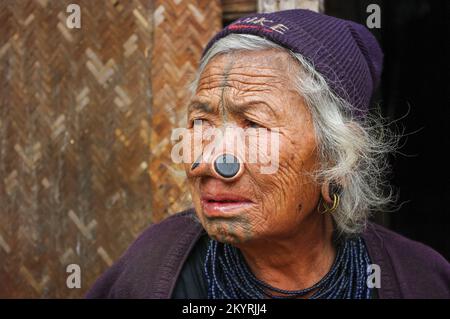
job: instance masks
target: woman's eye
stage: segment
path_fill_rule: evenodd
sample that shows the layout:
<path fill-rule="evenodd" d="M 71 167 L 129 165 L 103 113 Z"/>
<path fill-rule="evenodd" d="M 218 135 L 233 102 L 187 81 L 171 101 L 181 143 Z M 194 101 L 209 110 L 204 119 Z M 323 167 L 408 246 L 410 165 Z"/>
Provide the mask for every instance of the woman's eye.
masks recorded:
<path fill-rule="evenodd" d="M 246 126 L 250 128 L 262 128 L 262 126 L 257 123 L 254 122 L 250 120 L 246 120 Z"/>
<path fill-rule="evenodd" d="M 191 126 L 194 127 L 201 126 L 205 124 L 206 120 L 197 118 L 198 119 L 195 119 L 191 120 Z"/>

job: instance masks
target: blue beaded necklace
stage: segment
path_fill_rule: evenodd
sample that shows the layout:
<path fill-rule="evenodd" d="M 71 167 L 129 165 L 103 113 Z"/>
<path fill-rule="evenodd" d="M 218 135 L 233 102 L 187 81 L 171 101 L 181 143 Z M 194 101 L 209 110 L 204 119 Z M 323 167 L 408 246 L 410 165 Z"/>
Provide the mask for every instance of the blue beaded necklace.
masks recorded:
<path fill-rule="evenodd" d="M 321 280 L 311 287 L 299 290 L 285 290 L 274 287 L 255 277 L 249 268 L 241 252 L 236 247 L 209 239 L 207 255 L 204 264 L 204 270 L 208 285 L 208 298 L 213 299 L 261 299 L 268 298 L 285 299 L 301 297 L 315 290 L 310 299 L 371 299 L 371 290 L 367 285 L 367 270 L 370 260 L 363 239 L 359 237 L 353 238 L 343 238 L 336 240 L 337 256 L 330 270 Z M 273 295 L 273 292 L 284 294 L 283 296 Z"/>

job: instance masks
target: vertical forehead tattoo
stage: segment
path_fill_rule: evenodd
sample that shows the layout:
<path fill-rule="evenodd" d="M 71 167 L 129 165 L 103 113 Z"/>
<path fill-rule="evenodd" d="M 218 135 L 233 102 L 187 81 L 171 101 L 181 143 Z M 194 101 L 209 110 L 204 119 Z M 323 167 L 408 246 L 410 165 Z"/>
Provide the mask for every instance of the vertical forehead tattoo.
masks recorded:
<path fill-rule="evenodd" d="M 225 103 L 225 99 L 224 96 L 225 92 L 225 88 L 227 87 L 230 70 L 232 69 L 234 62 L 233 63 L 234 60 L 231 56 L 227 62 L 227 63 L 224 68 L 223 75 L 223 80 L 221 84 L 221 96 L 219 104 L 219 109 L 221 114 L 223 126 L 221 127 L 224 127 L 224 125 L 228 120 Z"/>

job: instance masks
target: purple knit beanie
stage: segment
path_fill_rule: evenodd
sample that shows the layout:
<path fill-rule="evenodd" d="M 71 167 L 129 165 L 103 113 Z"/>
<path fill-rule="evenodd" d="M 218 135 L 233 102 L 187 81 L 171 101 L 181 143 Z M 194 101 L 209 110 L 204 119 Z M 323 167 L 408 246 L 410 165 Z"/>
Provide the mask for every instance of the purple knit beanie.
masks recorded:
<path fill-rule="evenodd" d="M 263 14 L 253 14 L 239 19 L 226 27 L 212 38 L 203 52 L 203 56 L 216 41 L 230 34 L 250 34 L 260 36 L 305 57 L 325 79 L 333 92 L 346 101 L 353 107 L 352 114 L 358 118 L 362 118 L 367 114 L 372 94 L 379 82 L 382 69 L 383 54 L 376 40 L 367 28 L 359 24 L 318 13 L 308 10 L 296 9 Z"/>

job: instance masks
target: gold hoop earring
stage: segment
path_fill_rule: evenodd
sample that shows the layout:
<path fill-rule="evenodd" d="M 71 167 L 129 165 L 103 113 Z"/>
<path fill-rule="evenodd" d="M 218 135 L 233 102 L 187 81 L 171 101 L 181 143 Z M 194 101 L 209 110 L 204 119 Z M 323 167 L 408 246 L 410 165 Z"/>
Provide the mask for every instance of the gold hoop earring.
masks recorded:
<path fill-rule="evenodd" d="M 330 214 L 334 212 L 337 208 L 339 204 L 340 200 L 340 198 L 338 194 L 334 193 L 333 196 L 333 203 L 331 207 L 324 202 L 322 200 L 322 205 L 325 209 L 324 211 L 320 212 L 321 214 L 330 213 Z"/>

